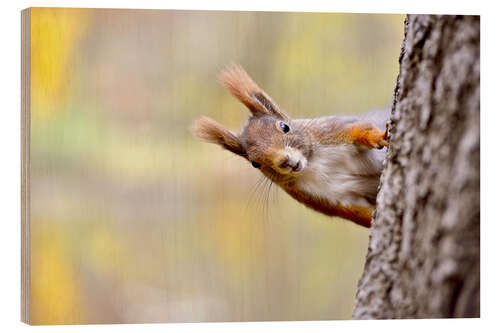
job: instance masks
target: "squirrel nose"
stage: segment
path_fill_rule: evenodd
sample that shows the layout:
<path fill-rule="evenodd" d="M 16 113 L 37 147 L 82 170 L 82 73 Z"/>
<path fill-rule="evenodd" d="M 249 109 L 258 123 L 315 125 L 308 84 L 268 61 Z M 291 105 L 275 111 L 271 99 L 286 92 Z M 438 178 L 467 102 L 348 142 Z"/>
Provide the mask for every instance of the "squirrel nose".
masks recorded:
<path fill-rule="evenodd" d="M 290 157 L 287 155 L 282 161 L 279 165 L 279 167 L 284 169 L 290 166 L 291 166 L 290 163 Z"/>

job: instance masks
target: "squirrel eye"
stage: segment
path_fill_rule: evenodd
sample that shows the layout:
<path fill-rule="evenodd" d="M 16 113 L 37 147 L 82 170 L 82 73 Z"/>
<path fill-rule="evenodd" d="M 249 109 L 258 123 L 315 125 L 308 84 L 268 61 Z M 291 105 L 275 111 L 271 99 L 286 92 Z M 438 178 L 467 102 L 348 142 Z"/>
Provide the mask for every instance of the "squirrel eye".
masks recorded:
<path fill-rule="evenodd" d="M 289 126 L 285 123 L 284 122 L 280 122 L 279 125 L 283 132 L 286 133 L 290 131 L 290 130 Z"/>
<path fill-rule="evenodd" d="M 251 162 L 251 163 L 254 168 L 260 168 L 261 166 L 262 165 L 254 161 Z"/>

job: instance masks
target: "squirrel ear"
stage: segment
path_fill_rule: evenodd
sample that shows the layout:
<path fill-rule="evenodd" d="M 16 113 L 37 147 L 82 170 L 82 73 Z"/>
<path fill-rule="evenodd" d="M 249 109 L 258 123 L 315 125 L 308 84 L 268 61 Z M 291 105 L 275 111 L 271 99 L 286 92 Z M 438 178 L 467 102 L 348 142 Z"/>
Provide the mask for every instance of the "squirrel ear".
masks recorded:
<path fill-rule="evenodd" d="M 192 133 L 196 136 L 208 142 L 217 144 L 225 149 L 230 151 L 238 155 L 242 156 L 246 158 L 246 152 L 240 142 L 237 135 L 231 131 L 225 128 L 221 125 L 212 119 L 208 117 L 202 117 L 195 121 L 195 122 L 191 128 Z"/>
<path fill-rule="evenodd" d="M 283 119 L 288 119 L 287 115 L 281 112 L 279 108 L 265 92 L 255 83 L 241 66 L 235 64 L 231 64 L 220 74 L 219 81 L 228 91 L 248 108 L 254 115 L 265 114 L 273 114 L 273 115 Z"/>

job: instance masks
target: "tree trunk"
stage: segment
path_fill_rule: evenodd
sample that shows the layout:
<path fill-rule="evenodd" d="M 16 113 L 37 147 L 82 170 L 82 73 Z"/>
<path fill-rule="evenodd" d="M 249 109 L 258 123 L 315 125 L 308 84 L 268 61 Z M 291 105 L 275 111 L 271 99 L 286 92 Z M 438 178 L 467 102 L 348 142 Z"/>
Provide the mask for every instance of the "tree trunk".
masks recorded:
<path fill-rule="evenodd" d="M 479 317 L 480 217 L 479 190 L 480 141 L 479 134 L 480 84 L 480 20 L 478 16 L 455 16 L 409 15 L 405 22 L 405 37 L 400 58 L 400 72 L 395 89 L 390 128 L 390 142 L 377 200 L 364 272 L 359 282 L 353 317 L 357 319 L 396 318 Z"/>

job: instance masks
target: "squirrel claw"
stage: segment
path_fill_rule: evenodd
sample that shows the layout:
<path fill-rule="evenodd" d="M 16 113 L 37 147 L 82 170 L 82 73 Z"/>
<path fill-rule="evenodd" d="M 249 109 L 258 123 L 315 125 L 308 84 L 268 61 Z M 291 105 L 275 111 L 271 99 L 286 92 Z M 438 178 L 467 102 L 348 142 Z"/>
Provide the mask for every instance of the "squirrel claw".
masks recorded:
<path fill-rule="evenodd" d="M 383 148 L 388 146 L 388 137 L 389 121 L 386 122 L 385 130 L 382 134 L 377 137 L 377 135 L 375 135 L 376 138 L 374 143 L 373 144 L 373 148 L 379 149 L 383 149 Z"/>
<path fill-rule="evenodd" d="M 387 121 L 385 125 L 385 129 L 383 139 L 386 140 L 388 139 L 388 133 L 389 129 L 390 121 Z M 387 146 L 387 143 L 386 144 Z"/>
<path fill-rule="evenodd" d="M 387 140 L 383 139 L 384 140 L 381 140 L 378 144 L 376 148 L 378 149 L 382 149 L 387 146 L 388 146 L 388 144 Z"/>

